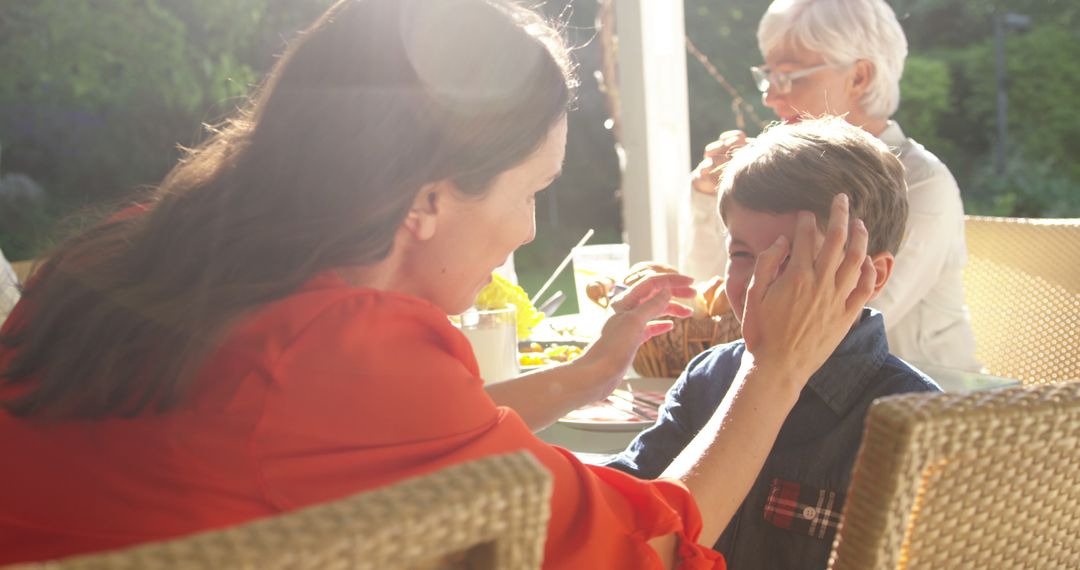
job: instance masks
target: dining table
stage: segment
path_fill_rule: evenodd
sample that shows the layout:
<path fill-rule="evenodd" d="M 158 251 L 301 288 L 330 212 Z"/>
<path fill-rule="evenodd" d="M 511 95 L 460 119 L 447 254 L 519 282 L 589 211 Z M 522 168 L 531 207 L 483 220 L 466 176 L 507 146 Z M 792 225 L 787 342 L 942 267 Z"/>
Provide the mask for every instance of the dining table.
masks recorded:
<path fill-rule="evenodd" d="M 658 378 L 640 377 L 631 370 L 614 395 L 606 400 L 574 412 L 558 420 L 552 425 L 538 432 L 537 436 L 548 443 L 562 447 L 574 453 L 585 463 L 601 463 L 607 456 L 623 451 L 637 435 L 655 422 L 656 412 L 663 399 L 663 395 L 675 382 L 676 378 Z M 935 381 L 945 392 L 967 392 L 998 389 L 1022 384 L 1019 380 L 974 371 L 960 370 L 937 366 L 913 364 L 920 370 Z M 590 415 L 590 411 L 608 407 L 620 408 L 629 413 L 612 418 Z"/>

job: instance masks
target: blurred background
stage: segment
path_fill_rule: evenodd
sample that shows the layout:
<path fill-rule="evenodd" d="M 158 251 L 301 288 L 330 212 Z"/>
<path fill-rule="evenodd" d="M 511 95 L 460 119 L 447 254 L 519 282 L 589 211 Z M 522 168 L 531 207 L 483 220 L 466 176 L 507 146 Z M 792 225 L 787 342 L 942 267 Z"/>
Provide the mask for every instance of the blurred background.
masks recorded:
<path fill-rule="evenodd" d="M 197 144 L 206 134 L 205 124 L 218 122 L 240 105 L 288 40 L 331 4 L 333 0 L 3 0 L 0 4 L 0 248 L 13 261 L 41 255 L 66 230 L 97 221 L 117 203 L 158 182 L 180 155 L 179 147 Z M 959 181 L 968 214 L 1029 217 L 1080 217 L 1080 114 L 1074 110 L 1080 93 L 1080 0 L 891 0 L 911 44 L 897 119 L 910 135 L 944 160 Z M 516 267 L 525 290 L 532 294 L 589 227 L 597 231 L 591 243 L 621 242 L 619 172 L 605 96 L 597 89 L 602 47 L 595 28 L 598 0 L 548 0 L 541 9 L 567 22 L 567 34 L 576 48 L 582 87 L 571 120 L 565 174 L 538 202 L 538 239 L 517 252 Z M 684 0 L 687 35 L 699 54 L 687 53 L 692 154 L 696 163 L 705 144 L 744 120 L 751 135 L 772 117 L 753 88 L 748 67 L 760 63 L 755 37 L 757 22 L 768 3 L 764 0 Z M 563 290 L 570 297 L 559 312 L 576 312 L 572 274 L 567 270 L 550 291 Z M 1007 94 L 1007 121 L 999 125 L 998 94 Z M 744 106 L 733 105 L 734 95 L 747 98 Z"/>

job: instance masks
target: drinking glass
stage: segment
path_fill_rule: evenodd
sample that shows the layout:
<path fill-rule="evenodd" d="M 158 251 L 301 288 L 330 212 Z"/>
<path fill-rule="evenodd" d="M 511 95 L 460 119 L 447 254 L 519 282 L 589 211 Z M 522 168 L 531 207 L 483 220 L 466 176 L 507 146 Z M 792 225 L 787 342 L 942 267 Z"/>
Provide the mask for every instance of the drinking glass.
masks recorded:
<path fill-rule="evenodd" d="M 590 330 L 598 332 L 606 316 L 606 310 L 589 299 L 586 294 L 586 286 L 592 281 L 607 281 L 613 284 L 621 281 L 629 271 L 629 244 L 602 244 L 581 246 L 572 250 L 575 286 L 578 302 L 581 324 Z"/>
<path fill-rule="evenodd" d="M 508 305 L 504 308 L 488 310 L 470 310 L 451 319 L 459 328 L 470 342 L 479 366 L 480 377 L 488 384 L 509 379 L 519 374 L 517 347 L 516 306 Z"/>

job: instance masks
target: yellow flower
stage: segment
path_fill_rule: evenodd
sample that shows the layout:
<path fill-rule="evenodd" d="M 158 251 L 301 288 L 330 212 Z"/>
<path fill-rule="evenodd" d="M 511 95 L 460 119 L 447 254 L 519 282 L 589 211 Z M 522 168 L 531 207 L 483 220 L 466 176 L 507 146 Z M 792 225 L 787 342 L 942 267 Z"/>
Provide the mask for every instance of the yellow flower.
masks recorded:
<path fill-rule="evenodd" d="M 516 306 L 517 335 L 519 339 L 527 338 L 532 329 L 545 317 L 544 313 L 537 311 L 530 301 L 524 290 L 503 277 L 493 273 L 492 281 L 481 290 L 476 298 L 475 305 L 479 310 L 488 310 L 502 308 L 509 304 Z"/>

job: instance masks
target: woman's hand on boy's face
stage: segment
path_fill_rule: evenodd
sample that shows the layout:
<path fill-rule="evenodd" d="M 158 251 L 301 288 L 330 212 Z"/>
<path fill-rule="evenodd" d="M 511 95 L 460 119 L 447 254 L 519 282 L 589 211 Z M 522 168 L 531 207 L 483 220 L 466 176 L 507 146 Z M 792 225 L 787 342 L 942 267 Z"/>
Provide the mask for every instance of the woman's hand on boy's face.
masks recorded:
<path fill-rule="evenodd" d="M 784 377 L 804 383 L 824 362 L 847 333 L 873 290 L 875 271 L 866 253 L 867 231 L 860 220 L 849 223 L 847 195 L 839 194 L 834 199 L 828 227 L 822 236 L 812 213 L 799 213 L 793 244 L 782 236 L 769 248 L 758 256 L 750 286 L 746 294 L 743 328 L 747 349 L 753 355 L 756 366 L 778 368 Z"/>
<path fill-rule="evenodd" d="M 746 144 L 747 138 L 744 132 L 737 130 L 723 132 L 718 139 L 705 147 L 703 159 L 692 173 L 692 186 L 694 190 L 707 194 L 713 195 L 717 194 L 717 189 L 723 168 L 730 158 L 731 153 Z"/>

